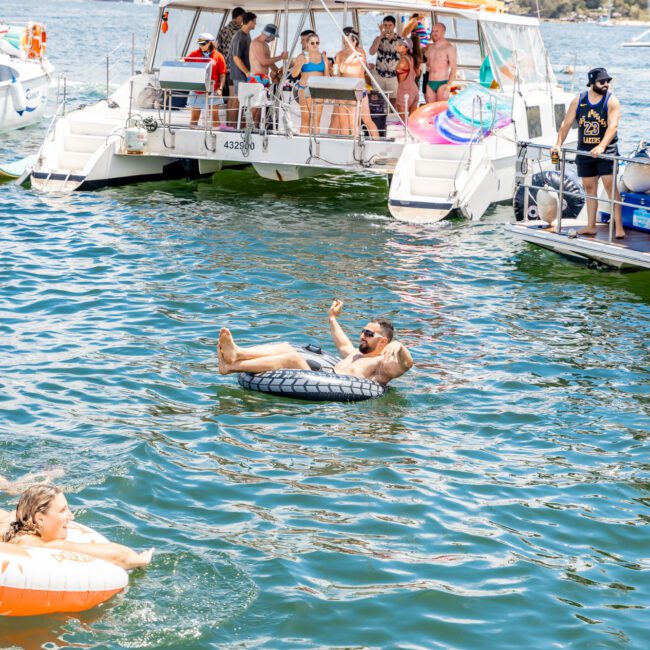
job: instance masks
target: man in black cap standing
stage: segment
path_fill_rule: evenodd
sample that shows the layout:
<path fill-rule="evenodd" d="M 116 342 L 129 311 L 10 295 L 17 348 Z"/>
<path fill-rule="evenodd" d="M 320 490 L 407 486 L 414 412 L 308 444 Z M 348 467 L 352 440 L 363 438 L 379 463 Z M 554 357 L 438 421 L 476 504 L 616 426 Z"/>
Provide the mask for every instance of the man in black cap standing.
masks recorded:
<path fill-rule="evenodd" d="M 559 130 L 556 143 L 551 152 L 558 152 L 576 119 L 578 126 L 578 150 L 588 152 L 588 155 L 577 155 L 576 162 L 578 175 L 582 180 L 585 191 L 588 196 L 597 196 L 598 180 L 601 180 L 609 196 L 614 192 L 614 200 L 620 200 L 620 195 L 613 182 L 613 161 L 599 158 L 601 154 L 618 155 L 617 130 L 620 117 L 620 102 L 609 90 L 610 76 L 603 67 L 590 70 L 588 74 L 588 89 L 573 100 Z M 596 235 L 597 199 L 587 199 L 588 225 L 577 234 Z M 616 204 L 614 210 L 615 236 L 620 239 L 626 236 L 622 226 L 620 205 Z"/>

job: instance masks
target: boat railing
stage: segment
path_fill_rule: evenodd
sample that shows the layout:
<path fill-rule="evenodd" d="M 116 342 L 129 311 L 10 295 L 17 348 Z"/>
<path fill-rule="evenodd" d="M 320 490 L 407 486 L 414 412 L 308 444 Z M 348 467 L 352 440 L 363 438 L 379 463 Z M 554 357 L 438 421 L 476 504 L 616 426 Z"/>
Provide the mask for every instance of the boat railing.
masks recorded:
<path fill-rule="evenodd" d="M 210 107 L 212 102 L 220 99 L 213 93 L 206 93 L 199 122 L 196 126 L 190 126 L 190 108 L 186 107 L 189 91 L 169 88 L 159 89 L 151 88 L 150 108 L 158 109 L 158 121 L 160 126 L 172 135 L 177 131 L 189 129 L 205 131 L 206 136 L 216 137 L 216 132 L 225 131 L 245 134 L 256 133 L 279 135 L 290 137 L 303 136 L 311 138 L 330 138 L 363 140 L 368 137 L 363 127 L 361 109 L 361 101 L 354 102 L 352 122 L 352 133 L 342 128 L 340 118 L 344 118 L 348 115 L 347 108 L 335 100 L 316 98 L 312 99 L 312 106 L 307 133 L 301 133 L 300 115 L 291 99 L 291 91 L 285 90 L 280 100 L 273 96 L 256 98 L 252 94 L 239 103 L 238 109 L 226 109 L 226 103 L 219 104 L 215 107 L 219 112 L 218 124 L 213 124 Z M 327 113 L 318 129 L 313 121 L 314 107 L 318 104 L 330 109 L 331 122 L 327 125 Z M 372 113 L 370 117 L 382 122 L 391 115 L 389 107 L 383 112 Z M 380 140 L 394 140 L 386 129 L 396 124 L 389 124 L 384 128 L 377 127 L 380 134 Z M 259 109 L 259 117 L 253 127 L 254 109 Z M 165 142 L 165 146 L 173 148 L 172 142 Z M 135 106 L 134 110 L 145 108 L 141 106 Z M 207 149 L 213 149 L 212 145 L 206 144 Z M 398 126 L 398 134 L 402 134 L 402 129 Z"/>
<path fill-rule="evenodd" d="M 579 192 L 572 192 L 565 188 L 565 178 L 568 165 L 575 162 L 575 155 L 590 155 L 589 152 L 581 151 L 577 149 L 563 146 L 559 148 L 559 163 L 551 162 L 550 152 L 556 147 L 527 141 L 518 142 L 517 186 L 528 190 L 533 189 L 538 190 L 542 189 L 558 195 L 558 210 L 555 230 L 559 235 L 562 230 L 562 208 L 565 196 L 583 198 L 587 200 L 602 201 L 598 195 L 590 195 L 583 191 Z M 609 204 L 609 243 L 613 241 L 615 235 L 614 230 L 614 209 L 625 207 L 639 208 L 636 204 L 621 200 L 619 189 L 619 172 L 621 163 L 626 164 L 630 163 L 646 165 L 650 166 L 650 159 L 610 154 L 601 154 L 596 158 L 613 161 L 612 182 L 613 192 L 605 202 Z M 528 166 L 528 160 L 536 161 L 539 165 L 540 172 L 554 167 L 560 171 L 559 189 L 554 188 L 547 185 L 541 186 L 525 181 L 533 176 L 532 170 Z M 528 191 L 523 214 L 527 215 Z M 534 153 L 529 155 L 531 149 Z"/>

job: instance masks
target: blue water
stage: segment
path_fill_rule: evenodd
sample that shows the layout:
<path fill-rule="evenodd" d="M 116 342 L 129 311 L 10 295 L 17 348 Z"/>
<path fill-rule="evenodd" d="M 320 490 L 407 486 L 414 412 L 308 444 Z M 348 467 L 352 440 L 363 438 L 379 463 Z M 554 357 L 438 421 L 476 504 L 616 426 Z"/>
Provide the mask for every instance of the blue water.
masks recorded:
<path fill-rule="evenodd" d="M 650 276 L 596 272 L 520 243 L 502 231 L 512 211 L 502 205 L 478 225 L 456 220 L 424 228 L 395 223 L 387 213 L 384 181 L 337 175 L 282 186 L 245 171 L 221 173 L 211 181 L 147 184 L 68 196 L 41 195 L 11 184 L 0 186 L 0 473 L 11 478 L 52 468 L 65 470 L 60 481 L 79 520 L 120 543 L 158 550 L 150 568 L 132 573 L 130 588 L 102 607 L 80 615 L 0 620 L 0 647 L 39 648 L 579 648 L 643 648 L 648 646 L 650 492 L 648 334 Z M 372 314 L 389 314 L 417 363 L 384 399 L 352 405 L 304 403 L 243 391 L 232 377 L 218 376 L 215 349 L 219 326 L 227 325 L 241 343 L 328 341 L 326 311 L 334 295 L 346 302 L 342 323 L 353 337 Z M 67 76 L 73 101 L 92 101 L 103 93 L 102 57 L 122 40 L 129 51 L 132 25 L 150 25 L 155 8 L 109 3 L 21 2 L 12 6 L 11 23 L 42 16 L 47 22 L 51 59 Z M 629 40 L 639 29 L 545 24 L 545 37 L 558 71 L 578 52 L 578 78 L 593 64 L 609 67 L 625 110 L 621 137 L 628 150 L 643 133 L 649 98 L 646 53 L 600 48 L 595 39 Z M 2 138 L 2 157 L 34 151 L 45 125 Z M 130 51 L 117 54 L 115 82 L 130 70 Z"/>

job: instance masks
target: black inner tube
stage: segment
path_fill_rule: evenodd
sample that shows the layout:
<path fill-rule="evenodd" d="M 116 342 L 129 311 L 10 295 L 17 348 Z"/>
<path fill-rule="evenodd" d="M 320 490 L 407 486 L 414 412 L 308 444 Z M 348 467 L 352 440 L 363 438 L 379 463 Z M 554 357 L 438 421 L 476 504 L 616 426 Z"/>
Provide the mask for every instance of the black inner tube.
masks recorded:
<path fill-rule="evenodd" d="M 345 402 L 366 400 L 383 395 L 388 390 L 386 386 L 371 380 L 353 376 L 334 373 L 332 369 L 340 359 L 323 351 L 319 346 L 311 344 L 296 349 L 300 352 L 312 370 L 283 369 L 258 373 L 240 373 L 237 380 L 241 386 L 248 389 L 280 396 L 312 401 L 341 401 Z"/>

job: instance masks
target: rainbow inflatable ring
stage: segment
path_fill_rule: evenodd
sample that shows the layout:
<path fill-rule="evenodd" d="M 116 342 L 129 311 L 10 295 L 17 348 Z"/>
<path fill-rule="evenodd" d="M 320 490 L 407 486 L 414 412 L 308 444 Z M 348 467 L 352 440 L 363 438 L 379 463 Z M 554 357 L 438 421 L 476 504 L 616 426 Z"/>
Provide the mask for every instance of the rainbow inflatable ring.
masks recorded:
<path fill-rule="evenodd" d="M 109 562 L 74 552 L 44 548 L 22 546 L 0 542 L 0 616 L 26 616 L 68 612 L 77 612 L 89 609 L 109 599 L 127 586 L 128 578 L 125 570 Z M 106 538 L 86 526 L 73 522 L 69 524 L 67 540 L 80 543 L 107 543 Z"/>
<path fill-rule="evenodd" d="M 478 85 L 472 85 L 466 87 L 447 101 L 433 102 L 420 107 L 409 117 L 408 127 L 419 140 L 433 144 L 451 144 L 460 145 L 475 141 L 489 134 L 492 130 L 501 128 L 512 122 L 510 105 L 506 98 L 498 95 Z M 477 97 L 481 97 L 483 108 L 481 113 L 471 111 Z M 494 127 L 492 125 L 494 114 Z"/>

